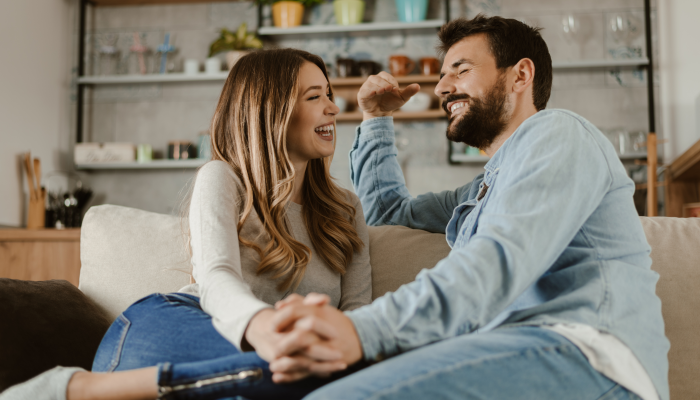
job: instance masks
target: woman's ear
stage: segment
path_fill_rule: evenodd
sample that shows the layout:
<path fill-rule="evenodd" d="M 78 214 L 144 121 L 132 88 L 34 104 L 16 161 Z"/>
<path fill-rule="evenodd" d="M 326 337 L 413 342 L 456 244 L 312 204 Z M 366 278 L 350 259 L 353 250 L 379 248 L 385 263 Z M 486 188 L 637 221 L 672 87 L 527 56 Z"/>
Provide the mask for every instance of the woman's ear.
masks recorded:
<path fill-rule="evenodd" d="M 534 78 L 535 73 L 535 69 L 534 62 L 528 58 L 523 58 L 511 68 L 514 75 L 513 86 L 512 90 L 517 93 L 521 93 L 525 91 L 528 87 L 532 86 Z"/>

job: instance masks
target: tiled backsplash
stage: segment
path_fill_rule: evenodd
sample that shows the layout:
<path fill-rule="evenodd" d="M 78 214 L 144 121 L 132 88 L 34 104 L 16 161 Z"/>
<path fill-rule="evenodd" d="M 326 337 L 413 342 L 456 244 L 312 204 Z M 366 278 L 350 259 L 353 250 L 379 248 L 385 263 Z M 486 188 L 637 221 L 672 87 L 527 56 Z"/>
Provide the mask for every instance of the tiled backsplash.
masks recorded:
<path fill-rule="evenodd" d="M 594 0 L 586 2 L 571 0 L 480 0 L 474 1 L 450 0 L 451 16 L 473 16 L 478 12 L 515 18 L 543 27 L 543 34 L 554 60 L 609 59 L 643 56 L 643 0 Z M 149 143 L 156 150 L 164 151 L 169 140 L 185 139 L 196 142 L 197 133 L 207 129 L 221 88 L 221 82 L 109 86 L 97 86 L 88 98 L 86 140 Z M 254 31 L 257 23 L 257 8 L 250 2 L 121 7 L 96 7 L 90 16 L 87 60 L 96 65 L 96 53 L 101 37 L 118 34 L 117 46 L 121 53 L 120 72 L 126 73 L 128 49 L 132 44 L 134 31 L 139 34 L 143 43 L 152 48 L 163 42 L 166 33 L 172 34 L 172 43 L 179 49 L 174 58 L 178 69 L 185 58 L 205 59 L 211 42 L 216 39 L 220 28 L 234 29 L 244 22 Z M 549 107 L 570 109 L 584 116 L 601 128 L 622 127 L 629 130 L 647 130 L 646 75 L 638 71 L 579 70 L 575 71 L 555 71 L 553 89 Z M 404 168 L 409 189 L 413 195 L 453 188 L 468 182 L 483 169 L 481 165 L 448 166 L 444 120 L 395 124 L 400 142 L 399 160 Z M 175 210 L 179 191 L 193 175 L 193 170 L 167 171 L 120 171 L 91 173 L 84 178 L 98 195 L 98 201 L 167 213 Z M 435 34 L 410 34 L 389 36 L 377 35 L 343 37 L 289 37 L 275 39 L 278 46 L 301 48 L 320 55 L 332 65 L 339 56 L 374 60 L 386 67 L 388 54 L 401 53 L 415 59 L 434 54 Z M 331 171 L 343 186 L 350 188 L 347 157 L 357 123 L 339 123 L 337 148 Z M 607 26 L 611 17 L 619 13 L 632 16 L 639 24 L 639 33 L 631 36 L 627 43 L 616 42 Z M 577 44 L 566 38 L 562 28 L 562 17 L 572 13 L 590 28 Z M 396 21 L 397 17 L 393 1 L 367 1 L 368 14 L 375 21 Z M 313 24 L 334 23 L 332 4 L 328 3 L 307 12 L 307 21 Z M 432 0 L 428 18 L 444 18 L 443 1 Z"/>

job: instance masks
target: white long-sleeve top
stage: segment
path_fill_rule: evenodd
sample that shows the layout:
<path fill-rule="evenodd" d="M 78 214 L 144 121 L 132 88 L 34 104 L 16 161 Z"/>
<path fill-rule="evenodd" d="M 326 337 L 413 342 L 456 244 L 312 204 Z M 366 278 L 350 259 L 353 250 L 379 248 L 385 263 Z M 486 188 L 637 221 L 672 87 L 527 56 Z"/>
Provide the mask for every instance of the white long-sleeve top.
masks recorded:
<path fill-rule="evenodd" d="M 311 292 L 324 293 L 330 296 L 332 305 L 344 311 L 351 310 L 371 302 L 371 270 L 369 262 L 369 238 L 359 198 L 347 190 L 348 199 L 356 209 L 355 222 L 356 231 L 365 245 L 360 252 L 356 252 L 344 275 L 332 270 L 317 254 L 312 244 L 303 218 L 301 205 L 291 202 L 286 206 L 287 218 L 293 237 L 311 249 L 311 257 L 300 285 L 293 291 L 280 292 L 275 288 L 283 278 L 273 279 L 270 274 L 255 274 L 260 259 L 256 251 L 239 243 L 239 235 L 258 244 L 263 249 L 266 243 L 264 229 L 256 212 L 252 211 L 238 233 L 237 224 L 245 202 L 244 187 L 230 166 L 222 161 L 211 161 L 203 166 L 197 174 L 189 211 L 190 242 L 192 251 L 193 276 L 196 283 L 183 287 L 180 291 L 198 296 L 203 310 L 212 316 L 213 324 L 219 333 L 240 349 L 246 327 L 256 313 L 293 293 L 305 295 Z"/>

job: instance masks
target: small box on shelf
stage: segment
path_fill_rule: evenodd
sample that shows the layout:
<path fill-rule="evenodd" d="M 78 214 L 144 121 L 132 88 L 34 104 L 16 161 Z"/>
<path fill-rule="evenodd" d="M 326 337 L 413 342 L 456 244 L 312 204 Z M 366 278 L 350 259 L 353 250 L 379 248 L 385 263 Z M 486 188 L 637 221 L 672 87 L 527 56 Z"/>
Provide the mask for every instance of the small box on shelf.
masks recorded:
<path fill-rule="evenodd" d="M 133 143 L 76 143 L 74 151 L 74 163 L 79 164 L 108 163 L 127 163 L 135 161 L 135 153 L 136 149 Z"/>

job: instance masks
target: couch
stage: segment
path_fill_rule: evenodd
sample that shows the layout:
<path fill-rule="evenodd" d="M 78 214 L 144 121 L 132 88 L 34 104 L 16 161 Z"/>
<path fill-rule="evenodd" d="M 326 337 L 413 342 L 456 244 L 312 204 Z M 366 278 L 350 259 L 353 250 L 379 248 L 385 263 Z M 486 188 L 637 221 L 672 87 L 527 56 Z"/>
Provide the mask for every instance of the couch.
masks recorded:
<path fill-rule="evenodd" d="M 104 205 L 91 208 L 85 216 L 81 234 L 81 270 L 79 287 L 89 303 L 96 305 L 102 316 L 93 322 L 106 330 L 102 320 L 112 320 L 135 300 L 153 292 L 172 292 L 189 283 L 189 260 L 183 239 L 183 226 L 178 218 L 119 206 Z M 652 218 L 641 217 L 642 223 L 652 250 L 653 269 L 661 275 L 656 291 L 661 299 L 666 332 L 671 344 L 669 357 L 671 395 L 673 399 L 700 399 L 700 317 L 695 313 L 700 307 L 700 219 Z M 369 227 L 373 299 L 412 280 L 421 269 L 432 267 L 450 251 L 443 235 L 393 226 Z M 90 317 L 90 311 L 81 311 L 86 317 Z"/>

